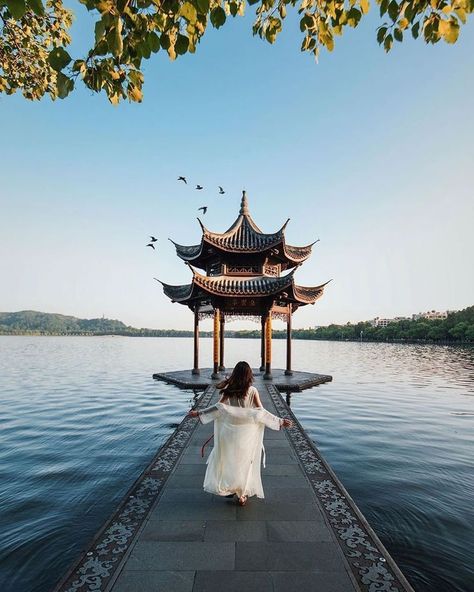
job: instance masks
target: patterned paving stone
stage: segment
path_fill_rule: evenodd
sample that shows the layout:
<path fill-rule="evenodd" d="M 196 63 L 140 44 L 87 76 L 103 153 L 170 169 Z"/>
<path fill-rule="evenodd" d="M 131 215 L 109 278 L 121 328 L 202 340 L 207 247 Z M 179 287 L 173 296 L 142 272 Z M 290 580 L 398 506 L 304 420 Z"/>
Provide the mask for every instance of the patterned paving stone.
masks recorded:
<path fill-rule="evenodd" d="M 125 567 L 125 571 L 162 570 L 168 571 L 217 570 L 233 570 L 235 561 L 235 543 L 195 542 L 167 542 L 139 541 L 133 549 Z"/>
<path fill-rule="evenodd" d="M 195 576 L 195 571 L 133 571 L 135 572 L 125 571 L 120 575 L 113 588 L 114 592 L 191 592 L 193 588 Z"/>
<path fill-rule="evenodd" d="M 243 543 L 237 542 L 235 553 L 235 568 L 239 570 L 260 571 L 346 571 L 341 554 L 335 552 L 334 544 L 323 542 L 268 542 L 264 543 L 258 542 L 249 542 Z"/>
<path fill-rule="evenodd" d="M 278 521 L 269 521 L 266 523 L 267 527 L 267 538 L 269 542 L 312 542 L 333 541 L 333 537 L 327 528 L 321 515 L 320 521 L 288 521 L 284 520 Z"/>
<path fill-rule="evenodd" d="M 206 526 L 204 540 L 209 541 L 229 542 L 244 541 L 250 542 L 261 541 L 266 541 L 267 537 L 267 527 L 265 521 L 226 521 L 208 520 Z"/>
<path fill-rule="evenodd" d="M 202 520 L 194 521 L 173 521 L 149 520 L 141 533 L 140 540 L 151 541 L 199 541 L 204 540 L 204 536 L 206 528 L 206 521 Z"/>
<path fill-rule="evenodd" d="M 349 590 L 357 590 L 352 583 L 348 575 L 344 572 L 272 572 L 271 575 L 274 586 L 274 592 L 346 592 Z"/>
<path fill-rule="evenodd" d="M 231 571 L 212 572 L 198 571 L 196 577 L 193 592 L 273 592 L 273 582 L 271 574 L 267 573 L 259 573 L 244 571 Z"/>

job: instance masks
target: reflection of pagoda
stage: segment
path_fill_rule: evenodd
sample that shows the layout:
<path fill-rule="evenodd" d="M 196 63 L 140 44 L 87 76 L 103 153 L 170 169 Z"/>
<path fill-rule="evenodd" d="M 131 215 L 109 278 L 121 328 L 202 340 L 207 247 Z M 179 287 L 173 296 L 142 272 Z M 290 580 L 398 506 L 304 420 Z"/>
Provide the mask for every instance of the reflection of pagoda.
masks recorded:
<path fill-rule="evenodd" d="M 214 319 L 213 377 L 217 377 L 220 370 L 224 370 L 224 322 L 233 318 L 259 317 L 262 327 L 261 350 L 261 370 L 265 370 L 264 378 L 271 379 L 271 355 L 272 317 L 283 318 L 287 323 L 287 363 L 286 374 L 291 374 L 291 315 L 298 307 L 314 303 L 323 293 L 325 284 L 314 287 L 297 286 L 294 281 L 294 271 L 311 255 L 312 245 L 297 248 L 286 244 L 284 233 L 288 220 L 278 232 L 268 234 L 262 233 L 250 216 L 246 196 L 244 191 L 239 216 L 225 233 L 215 233 L 206 229 L 199 219 L 203 234 L 199 245 L 183 246 L 175 243 L 177 255 L 189 265 L 193 273 L 192 283 L 185 285 L 171 285 L 163 283 L 164 293 L 174 302 L 187 305 L 194 313 L 194 361 L 193 374 L 199 374 L 199 319 L 209 316 Z M 199 273 L 195 268 L 203 270 L 205 274 Z M 290 270 L 285 276 L 280 273 Z"/>

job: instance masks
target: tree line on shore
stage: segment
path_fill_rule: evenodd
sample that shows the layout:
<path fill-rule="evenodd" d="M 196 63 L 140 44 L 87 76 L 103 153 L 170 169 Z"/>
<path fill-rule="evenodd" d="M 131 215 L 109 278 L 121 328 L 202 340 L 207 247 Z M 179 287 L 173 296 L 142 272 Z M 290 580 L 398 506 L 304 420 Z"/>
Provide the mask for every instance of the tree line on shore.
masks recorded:
<path fill-rule="evenodd" d="M 293 338 L 315 340 L 355 340 L 389 342 L 452 342 L 467 343 L 474 342 L 474 305 L 463 310 L 449 314 L 445 320 L 429 320 L 421 318 L 416 320 L 405 320 L 391 323 L 384 327 L 374 327 L 368 322 L 342 325 L 332 324 L 328 326 L 306 329 L 293 329 Z M 0 313 L 0 335 L 113 335 L 149 337 L 191 337 L 194 332 L 185 330 L 136 328 L 126 325 L 120 321 L 103 318 L 93 319 L 80 319 L 72 316 L 32 311 L 22 311 L 11 313 Z M 238 338 L 260 338 L 260 329 L 256 330 L 226 331 L 226 336 Z M 286 338 L 286 330 L 275 330 L 272 336 L 276 339 Z M 209 337 L 213 334 L 209 331 L 201 331 L 201 337 Z"/>

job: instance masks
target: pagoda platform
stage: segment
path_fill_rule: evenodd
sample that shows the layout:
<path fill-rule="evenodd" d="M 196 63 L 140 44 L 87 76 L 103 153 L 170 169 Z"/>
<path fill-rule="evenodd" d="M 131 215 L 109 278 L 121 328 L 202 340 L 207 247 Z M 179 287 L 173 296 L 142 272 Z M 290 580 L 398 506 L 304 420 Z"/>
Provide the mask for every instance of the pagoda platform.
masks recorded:
<path fill-rule="evenodd" d="M 293 375 L 285 375 L 285 370 L 281 369 L 272 369 L 272 380 L 268 380 L 262 381 L 266 384 L 271 384 L 276 387 L 279 391 L 287 392 L 298 392 L 318 385 L 324 383 L 332 381 L 332 376 L 328 375 L 298 371 L 293 371 Z M 191 370 L 182 370 L 163 373 L 157 373 L 153 374 L 153 378 L 167 383 L 174 384 L 181 388 L 201 390 L 216 384 L 226 376 L 227 371 L 220 371 L 220 377 L 216 379 L 212 379 L 213 368 L 205 368 L 201 370 L 199 375 L 193 375 Z M 257 369 L 252 369 L 255 379 L 260 381 L 265 373 Z"/>

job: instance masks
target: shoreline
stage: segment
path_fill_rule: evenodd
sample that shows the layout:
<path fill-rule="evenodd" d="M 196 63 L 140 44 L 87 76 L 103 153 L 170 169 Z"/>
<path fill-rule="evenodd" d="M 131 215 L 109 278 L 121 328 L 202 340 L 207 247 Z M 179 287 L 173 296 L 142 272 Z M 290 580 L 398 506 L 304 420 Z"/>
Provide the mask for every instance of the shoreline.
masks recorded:
<path fill-rule="evenodd" d="M 119 333 L 88 333 L 84 332 L 78 333 L 24 332 L 16 332 L 6 333 L 0 332 L 0 337 L 24 336 L 33 337 L 117 337 L 140 338 L 193 338 L 192 331 L 188 334 L 162 335 L 139 334 Z M 474 341 L 442 340 L 424 340 L 394 339 L 389 340 L 361 339 L 339 339 L 317 338 L 299 337 L 293 333 L 293 340 L 300 341 L 314 341 L 335 342 L 342 343 L 346 342 L 357 343 L 367 343 L 411 345 L 447 345 L 474 346 Z M 243 340 L 252 339 L 260 339 L 260 337 L 248 335 L 225 334 L 227 339 L 239 339 Z M 286 334 L 283 330 L 280 334 L 273 334 L 273 339 L 278 340 L 282 340 L 286 339 Z M 199 337 L 203 339 L 212 338 L 212 332 L 205 333 L 201 332 Z"/>

